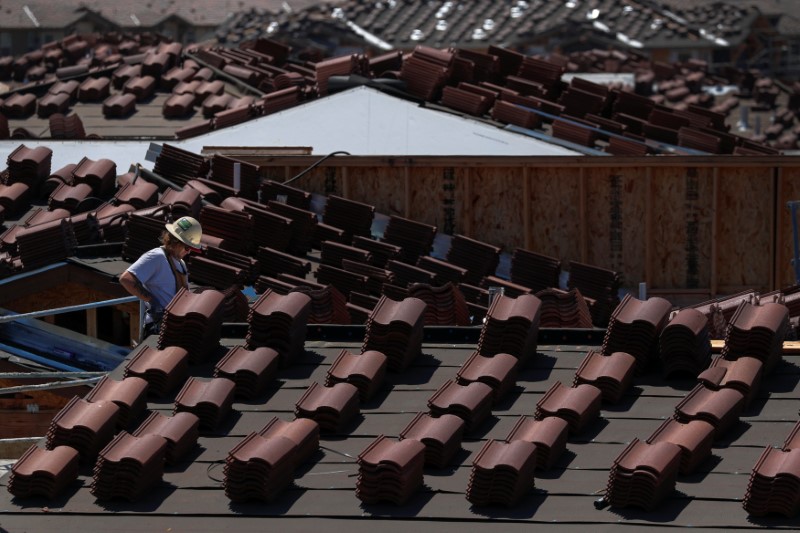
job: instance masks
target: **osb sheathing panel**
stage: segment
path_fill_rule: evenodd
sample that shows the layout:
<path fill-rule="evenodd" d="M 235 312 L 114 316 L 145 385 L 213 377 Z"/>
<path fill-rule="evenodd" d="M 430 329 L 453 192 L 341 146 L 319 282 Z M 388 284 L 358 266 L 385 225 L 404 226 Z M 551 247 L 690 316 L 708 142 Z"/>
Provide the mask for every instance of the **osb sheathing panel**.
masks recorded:
<path fill-rule="evenodd" d="M 334 167 L 317 167 L 290 184 L 290 186 L 317 194 L 324 195 L 331 194 L 338 195 L 342 195 L 342 187 L 341 178 L 343 169 Z M 290 179 L 304 171 L 308 167 L 285 167 L 284 173 L 285 177 L 284 181 Z M 327 190 L 326 178 L 331 173 L 333 177 L 332 184 L 335 188 L 334 192 Z M 278 170 L 283 170 L 283 167 L 274 167 Z"/>
<path fill-rule="evenodd" d="M 791 264 L 794 252 L 793 247 L 793 231 L 791 213 L 788 207 L 788 201 L 800 201 L 800 168 L 785 168 L 780 170 L 777 209 L 777 235 L 778 243 L 776 252 L 777 270 L 777 276 L 776 283 L 778 287 L 785 287 L 796 283 L 794 270 Z"/>
<path fill-rule="evenodd" d="M 717 253 L 717 283 L 720 288 L 729 287 L 752 287 L 763 290 L 769 290 L 769 286 L 772 261 L 771 232 L 774 188 L 771 168 L 723 168 L 719 169 Z"/>
<path fill-rule="evenodd" d="M 438 227 L 438 231 L 444 231 L 444 207 L 443 175 L 445 171 L 444 167 L 414 167 L 410 169 L 409 218 L 413 220 Z"/>
<path fill-rule="evenodd" d="M 645 220 L 648 189 L 645 169 L 608 167 L 608 168 L 586 169 L 586 214 L 588 242 L 586 263 L 622 272 L 627 286 L 634 285 L 644 279 L 646 242 Z"/>
<path fill-rule="evenodd" d="M 472 238 L 501 247 L 510 252 L 515 248 L 524 246 L 523 217 L 524 200 L 521 193 L 523 189 L 523 168 L 502 167 L 498 168 L 473 168 L 470 178 L 471 198 L 466 198 L 468 209 L 459 209 L 462 219 L 472 215 Z"/>
<path fill-rule="evenodd" d="M 390 168 L 382 167 L 347 167 L 345 180 L 348 198 L 353 200 L 372 205 L 376 208 L 376 212 L 387 215 L 405 216 L 405 169 L 394 167 Z"/>
<path fill-rule="evenodd" d="M 528 174 L 530 182 L 530 226 L 531 242 L 520 246 L 536 252 L 559 258 L 565 266 L 569 260 L 581 261 L 580 228 L 580 168 L 569 168 L 546 167 L 529 169 Z"/>
<path fill-rule="evenodd" d="M 652 209 L 651 213 L 652 237 L 649 243 L 652 263 L 648 285 L 653 288 L 699 288 L 711 286 L 711 264 L 713 208 L 713 169 L 707 167 L 673 168 L 652 169 Z"/>

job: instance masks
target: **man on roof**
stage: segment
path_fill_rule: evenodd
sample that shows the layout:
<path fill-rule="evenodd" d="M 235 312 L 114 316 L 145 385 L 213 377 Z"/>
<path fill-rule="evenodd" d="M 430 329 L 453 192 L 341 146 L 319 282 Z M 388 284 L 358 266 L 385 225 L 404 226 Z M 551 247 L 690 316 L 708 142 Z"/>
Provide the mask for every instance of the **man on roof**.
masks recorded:
<path fill-rule="evenodd" d="M 192 251 L 199 251 L 202 234 L 201 224 L 192 217 L 184 216 L 172 223 L 167 223 L 160 237 L 161 245 L 146 252 L 129 267 L 119 278 L 121 285 L 132 295 L 145 302 L 147 311 L 145 316 L 144 337 L 159 332 L 165 308 L 180 289 L 188 286 L 188 273 L 184 258 Z"/>

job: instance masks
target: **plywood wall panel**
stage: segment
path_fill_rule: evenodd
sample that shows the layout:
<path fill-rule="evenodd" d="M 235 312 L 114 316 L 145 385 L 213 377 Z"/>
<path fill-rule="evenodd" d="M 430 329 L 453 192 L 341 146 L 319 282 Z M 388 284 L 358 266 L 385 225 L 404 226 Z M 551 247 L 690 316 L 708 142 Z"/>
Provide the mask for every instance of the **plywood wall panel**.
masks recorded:
<path fill-rule="evenodd" d="M 471 198 L 465 198 L 468 207 L 472 214 L 472 238 L 501 247 L 506 251 L 513 251 L 513 248 L 524 246 L 523 217 L 524 200 L 522 194 L 524 173 L 522 168 L 503 167 L 499 168 L 473 168 L 470 178 L 471 182 Z"/>
<path fill-rule="evenodd" d="M 404 169 L 395 167 L 348 167 L 347 171 L 348 197 L 353 200 L 375 206 L 377 213 L 403 216 L 405 211 L 405 190 Z"/>
<path fill-rule="evenodd" d="M 445 214 L 444 207 L 445 191 L 443 191 L 443 174 L 445 170 L 443 167 L 415 167 L 410 170 L 410 199 L 409 218 L 424 223 L 437 226 L 439 231 L 443 231 Z"/>
<path fill-rule="evenodd" d="M 719 173 L 719 206 L 717 245 L 717 283 L 719 287 L 752 287 L 762 290 L 769 290 L 772 264 L 772 222 L 774 185 L 771 168 L 750 168 L 720 168 Z"/>
<path fill-rule="evenodd" d="M 581 261 L 580 200 L 580 169 L 573 167 L 548 167 L 544 168 L 531 168 L 528 173 L 530 181 L 531 237 L 530 250 L 539 253 L 559 258 L 565 266 L 569 260 Z"/>
<path fill-rule="evenodd" d="M 800 168 L 785 168 L 780 171 L 779 186 L 779 196 L 777 202 L 777 239 L 776 254 L 777 268 L 776 283 L 778 287 L 787 287 L 796 283 L 794 269 L 791 262 L 794 256 L 793 231 L 791 213 L 788 207 L 788 201 L 800 201 Z"/>
<path fill-rule="evenodd" d="M 342 195 L 342 183 L 341 178 L 343 169 L 334 167 L 317 167 L 290 184 L 290 186 L 317 194 L 324 195 L 329 194 Z M 296 176 L 302 172 L 308 167 L 286 167 L 283 175 L 287 176 L 282 182 Z M 270 175 L 280 173 L 273 171 L 265 171 L 262 166 L 262 175 L 266 172 Z M 325 177 L 332 174 L 333 178 L 329 183 Z M 275 171 L 279 169 L 284 170 L 284 167 L 275 167 Z M 334 186 L 332 193 L 329 188 L 330 184 Z"/>
<path fill-rule="evenodd" d="M 708 287 L 711 279 L 711 265 L 713 206 L 713 169 L 708 167 L 668 167 L 652 169 L 652 238 L 650 242 L 652 258 L 651 279 L 647 280 L 649 286 L 656 289 L 687 288 L 691 289 Z"/>
<path fill-rule="evenodd" d="M 588 234 L 588 255 L 586 263 L 622 272 L 627 286 L 634 286 L 644 279 L 646 244 L 645 221 L 648 190 L 644 169 L 632 168 L 609 167 L 609 168 L 586 169 L 586 195 Z"/>

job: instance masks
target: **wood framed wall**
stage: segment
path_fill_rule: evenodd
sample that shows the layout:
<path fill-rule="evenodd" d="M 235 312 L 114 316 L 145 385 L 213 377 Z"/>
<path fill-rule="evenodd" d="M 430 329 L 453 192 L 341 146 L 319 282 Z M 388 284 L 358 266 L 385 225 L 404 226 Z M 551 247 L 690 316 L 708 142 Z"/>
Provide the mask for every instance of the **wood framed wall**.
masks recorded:
<path fill-rule="evenodd" d="M 331 158 L 291 185 L 320 194 L 337 194 L 376 206 L 380 213 L 408 217 L 438 226 L 440 231 L 459 233 L 503 247 L 508 253 L 519 247 L 560 258 L 566 270 L 570 261 L 580 261 L 623 272 L 629 288 L 643 281 L 654 291 L 706 295 L 729 294 L 745 289 L 767 291 L 794 284 L 792 236 L 792 222 L 786 202 L 800 198 L 800 157 L 684 156 L 628 157 L 429 157 L 343 156 Z M 293 177 L 319 160 L 313 156 L 252 156 L 240 158 L 259 165 L 264 177 Z"/>

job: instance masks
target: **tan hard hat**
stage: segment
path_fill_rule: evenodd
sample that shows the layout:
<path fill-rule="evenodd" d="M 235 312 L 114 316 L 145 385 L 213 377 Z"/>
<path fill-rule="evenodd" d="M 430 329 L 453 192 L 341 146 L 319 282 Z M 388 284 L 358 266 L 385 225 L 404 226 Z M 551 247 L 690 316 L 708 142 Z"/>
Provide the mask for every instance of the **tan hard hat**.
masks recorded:
<path fill-rule="evenodd" d="M 192 217 L 185 216 L 180 218 L 173 223 L 168 223 L 164 226 L 170 234 L 182 243 L 195 249 L 200 249 L 202 230 L 200 223 Z"/>

